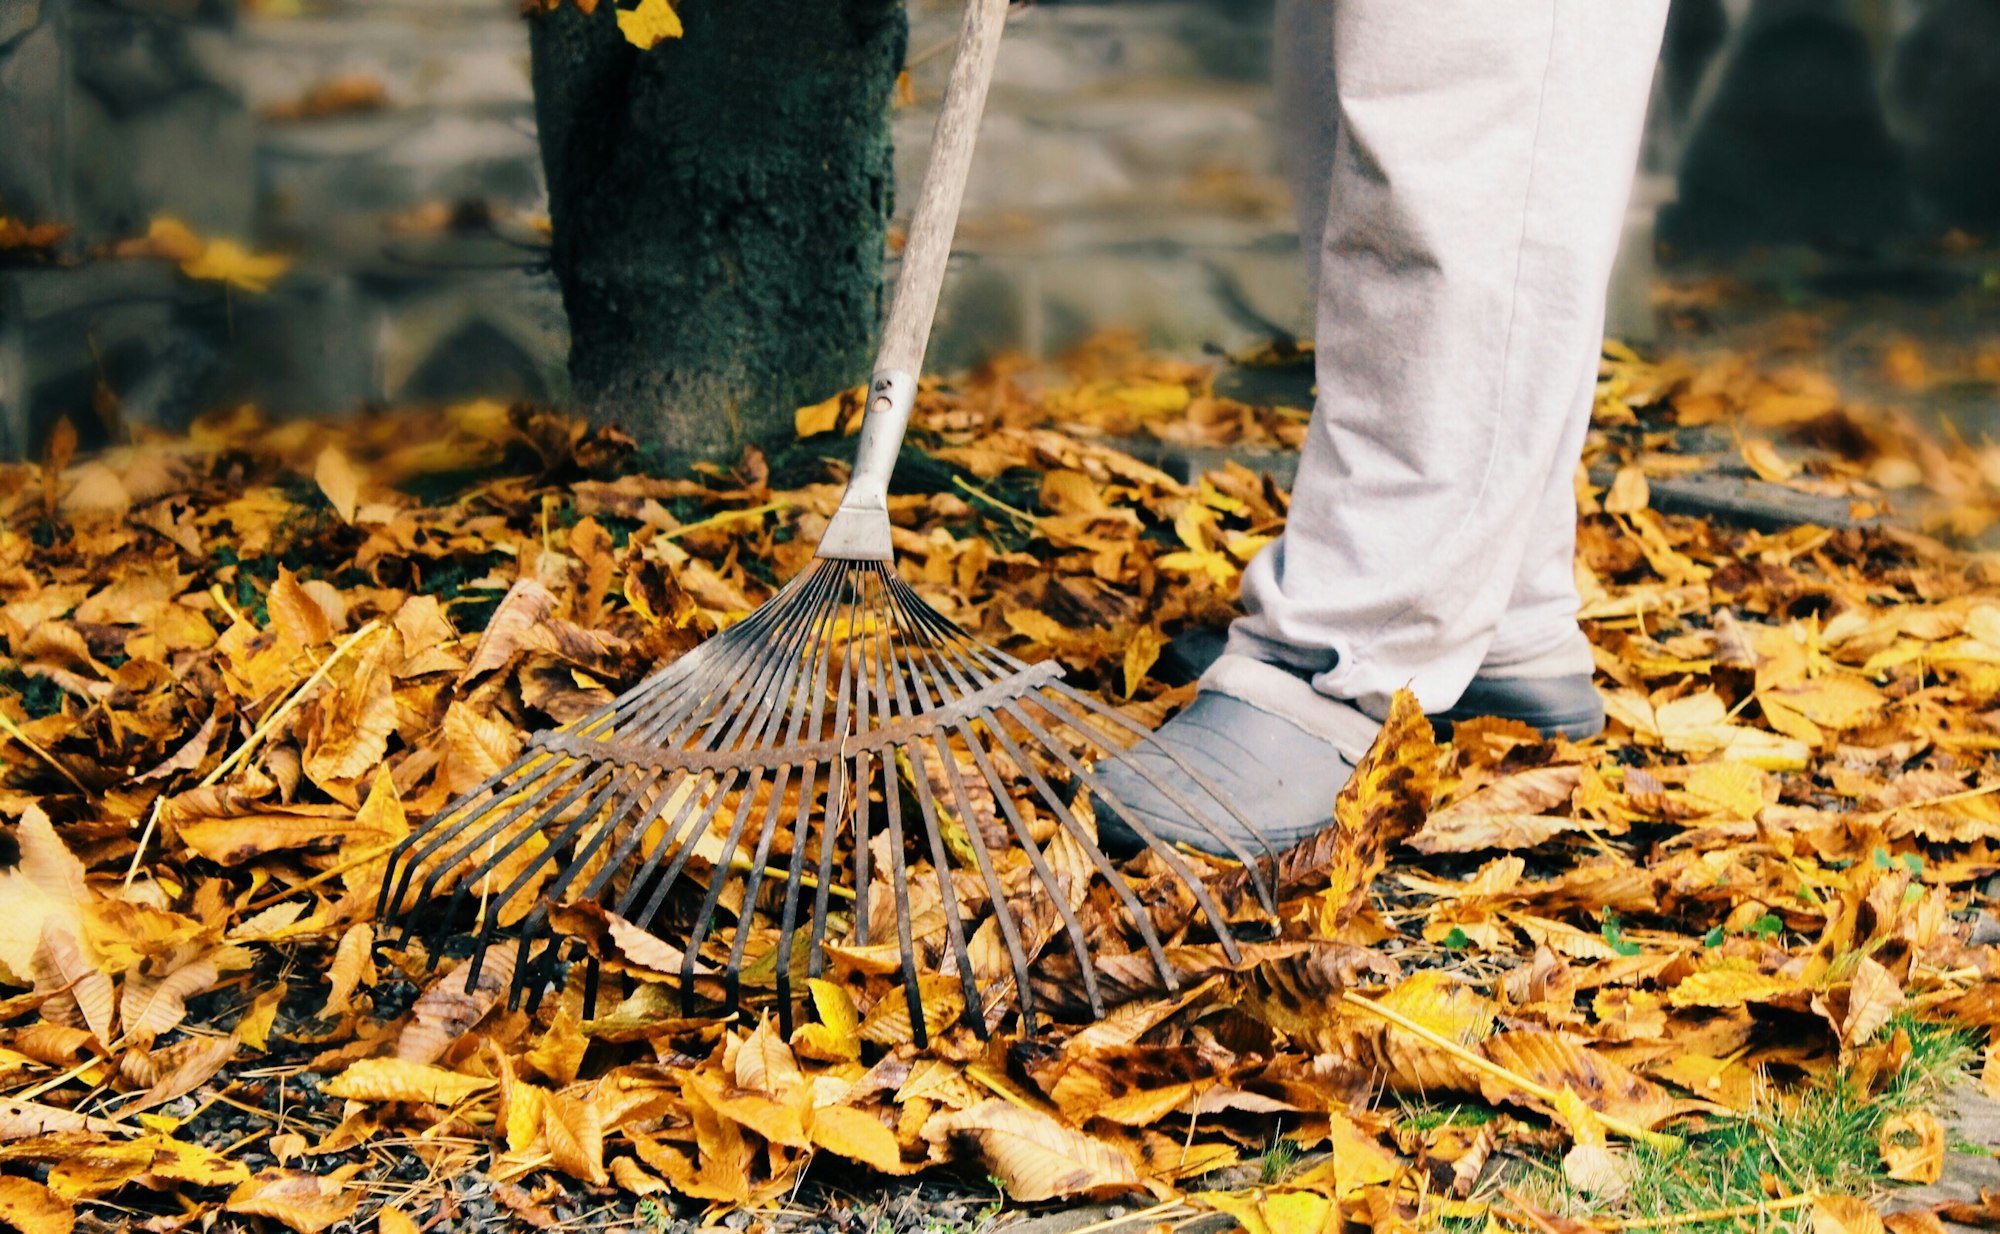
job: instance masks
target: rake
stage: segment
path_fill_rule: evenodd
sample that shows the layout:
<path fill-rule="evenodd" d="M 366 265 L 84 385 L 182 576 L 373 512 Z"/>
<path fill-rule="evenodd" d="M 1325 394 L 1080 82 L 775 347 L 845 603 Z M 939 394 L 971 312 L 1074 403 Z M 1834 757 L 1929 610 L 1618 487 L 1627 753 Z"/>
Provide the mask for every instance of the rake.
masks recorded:
<path fill-rule="evenodd" d="M 1109 759 L 1130 767 L 1244 864 L 1263 913 L 1276 913 L 1263 868 L 1231 838 L 1228 822 L 1256 834 L 1237 805 L 1122 712 L 1064 682 L 1060 665 L 1023 662 L 981 643 L 938 612 L 895 572 L 887 487 L 909 420 L 1008 0 L 969 0 L 863 418 L 851 479 L 809 566 L 755 611 L 585 718 L 531 737 L 518 759 L 413 830 L 390 854 L 377 915 L 434 939 L 470 934 L 469 992 L 504 934 L 514 939 L 509 1004 L 535 1003 L 585 949 L 560 925 L 571 906 L 594 905 L 601 921 L 652 940 L 643 968 L 679 991 L 684 1016 L 713 1005 L 734 1012 L 746 984 L 773 987 L 782 1030 L 789 1035 L 801 993 L 797 978 L 826 972 L 830 946 L 899 974 L 915 1043 L 957 1014 L 981 1037 L 1016 1009 L 1024 1034 L 1036 1031 L 1033 965 L 1058 938 L 1074 954 L 1083 1003 L 1098 1017 L 1106 1011 L 1092 955 L 1107 910 L 1139 938 L 1165 990 L 1181 986 L 1164 942 L 1190 914 L 1155 922 L 1166 880 L 1182 888 L 1231 963 L 1241 956 L 1227 920 L 1185 855 L 1163 842 L 1101 785 L 1095 768 Z M 1094 807 L 1117 810 L 1157 860 L 1143 879 L 1123 871 L 1096 843 Z M 603 957 L 594 946 L 584 956 L 586 1002 L 595 1005 Z M 1155 770 L 1162 761 L 1177 765 L 1184 783 Z"/>

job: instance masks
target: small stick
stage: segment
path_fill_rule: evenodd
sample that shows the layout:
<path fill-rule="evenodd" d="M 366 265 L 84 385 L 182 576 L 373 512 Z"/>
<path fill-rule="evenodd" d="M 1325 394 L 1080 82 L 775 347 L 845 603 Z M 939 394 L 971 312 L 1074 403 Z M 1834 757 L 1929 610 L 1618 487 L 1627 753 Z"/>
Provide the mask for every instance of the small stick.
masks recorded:
<path fill-rule="evenodd" d="M 0 731 L 4 731 L 22 744 L 60 774 L 81 792 L 88 795 L 90 791 L 74 774 L 31 738 L 8 717 L 4 713 L 0 713 Z"/>
<path fill-rule="evenodd" d="M 1505 1068 L 1392 1009 L 1386 1008 L 1351 991 L 1341 993 L 1341 1002 L 1366 1011 L 1420 1038 L 1469 1066 L 1551 1106 L 1559 1100 L 1559 1093 L 1554 1089 Z M 1597 1116 L 1606 1128 L 1629 1138 L 1671 1151 L 1683 1146 L 1680 1137 L 1653 1131 L 1608 1113 L 1598 1112 Z"/>
<path fill-rule="evenodd" d="M 295 689 L 282 705 L 276 708 L 260 722 L 241 746 L 199 782 L 198 787 L 209 787 L 216 783 L 263 740 L 274 727 L 302 702 L 312 687 L 320 682 L 337 662 L 361 640 L 380 627 L 380 618 L 370 621 L 340 643 L 322 664 Z"/>
<path fill-rule="evenodd" d="M 1603 1228 L 1612 1230 L 1669 1228 L 1751 1216 L 1762 1217 L 1769 1214 L 1807 1206 L 1819 1197 L 1809 1191 L 1780 1199 L 1663 1216 L 1632 1218 L 1600 1223 Z"/>
<path fill-rule="evenodd" d="M 310 889 L 328 880 L 389 853 L 401 841 L 392 841 L 368 850 L 357 856 L 328 869 L 302 882 L 272 893 L 245 906 L 241 911 L 247 914 L 258 912 L 299 892 Z"/>
<path fill-rule="evenodd" d="M 1169 1201 L 1131 1212 L 1117 1217 L 1109 1218 L 1079 1227 L 1069 1234 L 1099 1234 L 1103 1231 L 1137 1221 L 1181 1215 L 1178 1210 L 1185 1210 L 1188 1206 L 1178 1201 Z"/>

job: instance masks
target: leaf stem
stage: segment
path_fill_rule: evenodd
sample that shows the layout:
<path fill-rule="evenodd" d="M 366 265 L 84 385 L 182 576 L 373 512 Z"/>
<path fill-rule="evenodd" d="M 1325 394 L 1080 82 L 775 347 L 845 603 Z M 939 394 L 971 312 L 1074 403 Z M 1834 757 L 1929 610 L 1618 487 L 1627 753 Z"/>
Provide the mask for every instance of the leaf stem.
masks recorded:
<path fill-rule="evenodd" d="M 1350 991 L 1343 991 L 1340 997 L 1343 1003 L 1365 1011 L 1417 1036 L 1469 1066 L 1525 1094 L 1552 1105 L 1560 1098 L 1557 1090 L 1521 1075 L 1500 1065 L 1410 1018 Z M 1678 1150 L 1684 1144 L 1680 1137 L 1656 1132 L 1609 1113 L 1598 1112 L 1597 1116 L 1606 1128 L 1626 1137 L 1668 1151 Z"/>

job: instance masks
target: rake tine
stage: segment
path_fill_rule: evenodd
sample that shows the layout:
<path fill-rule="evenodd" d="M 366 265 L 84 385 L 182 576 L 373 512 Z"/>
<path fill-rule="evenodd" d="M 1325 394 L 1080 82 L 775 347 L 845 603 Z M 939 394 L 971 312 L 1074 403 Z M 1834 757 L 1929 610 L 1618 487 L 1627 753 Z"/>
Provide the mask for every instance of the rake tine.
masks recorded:
<path fill-rule="evenodd" d="M 692 855 L 699 837 L 708 831 L 713 819 L 737 788 L 740 771 L 733 768 L 712 784 L 698 815 L 689 808 L 677 813 L 674 827 L 665 833 L 619 898 L 617 912 L 644 929 L 662 905 L 666 892 Z M 631 911 L 643 887 L 656 881 L 655 893 L 647 898 L 645 910 Z M 660 863 L 670 851 L 674 856 L 657 881 L 651 878 Z"/>
<path fill-rule="evenodd" d="M 1055 755 L 1082 789 L 1104 799 L 1137 831 L 1148 846 L 1190 890 L 1214 929 L 1226 955 L 1233 963 L 1240 959 L 1233 936 L 1222 913 L 1207 892 L 1204 882 L 1188 868 L 1179 853 L 1163 842 L 1114 796 L 1101 788 L 1095 775 L 1036 722 L 1017 706 L 1009 706 L 1024 728 Z M 1105 746 L 1107 756 L 1145 775 L 1145 769 L 1123 751 Z M 1047 704 L 1037 695 L 1022 700 L 1046 708 Z"/>
<path fill-rule="evenodd" d="M 634 729 L 641 741 L 678 747 L 718 748 L 698 740 L 694 733 L 712 728 L 728 714 L 725 709 L 748 680 L 756 680 L 782 659 L 786 644 L 763 637 L 765 630 L 790 614 L 791 602 L 803 596 L 808 610 L 816 606 L 825 585 L 813 572 L 802 576 L 780 592 L 786 603 L 770 603 L 723 635 L 725 640 L 737 636 L 725 646 L 732 653 L 710 668 L 701 689 L 663 695 L 635 715 Z M 796 595 L 791 588 L 801 584 Z"/>
<path fill-rule="evenodd" d="M 1055 814 L 1058 824 L 1070 832 L 1091 862 L 1124 905 L 1154 961 L 1168 992 L 1178 992 L 1180 979 L 1169 962 L 1148 914 L 1090 834 L 1007 731 L 995 711 L 989 714 L 989 729 L 1007 754 L 1025 773 L 1041 798 Z M 999 710 L 1018 719 L 1018 713 L 1011 704 L 1003 704 Z"/>
<path fill-rule="evenodd" d="M 518 804 L 486 829 L 482 836 L 489 836 L 512 824 L 585 770 L 586 764 L 578 761 L 567 764 L 553 764 L 547 774 L 539 775 L 529 782 L 539 785 Z M 400 904 L 409 880 L 440 849 L 453 840 L 473 822 L 470 818 L 457 827 L 434 836 L 414 856 L 400 881 L 396 902 Z M 425 878 L 417 893 L 415 903 L 422 904 L 430 900 L 441 877 L 454 866 L 452 862 L 439 862 Z M 414 916 L 406 920 L 401 942 L 406 945 L 414 926 Z"/>
<path fill-rule="evenodd" d="M 1227 835 L 1217 832 L 1181 793 L 1162 778 L 1141 768 L 1142 774 L 1185 813 L 1199 821 L 1230 849 L 1231 854 L 1244 866 L 1263 907 L 1274 915 L 1277 910 L 1275 896 L 1258 860 L 1252 858 Z M 1130 717 L 1083 693 L 1059 682 L 1045 687 L 1046 691 L 1126 729 L 1144 741 L 1153 742 L 1152 734 Z M 1262 837 L 1262 831 L 1249 821 L 1225 792 L 1210 779 L 1180 759 L 1173 758 L 1176 768 L 1189 776 L 1207 796 L 1221 806 L 1251 834 L 1258 836 L 1266 859 L 1275 861 L 1277 854 Z M 1097 744 L 1108 750 L 1117 748 L 1113 742 L 1098 740 Z"/>
<path fill-rule="evenodd" d="M 973 813 L 957 759 L 943 733 L 936 733 L 932 739 L 944 768 L 974 853 L 975 863 L 986 887 L 1014 971 L 1023 1032 L 1034 1033 L 1033 995 L 1028 970 L 1028 962 L 1017 923 L 998 878 L 984 835 L 973 820 Z M 941 669 L 959 689 L 960 699 L 978 688 L 963 675 L 957 665 L 944 657 L 945 646 L 921 620 L 911 620 L 910 605 L 904 595 L 892 590 L 891 599 L 899 614 L 918 632 L 925 646 L 939 649 L 933 661 L 934 671 Z M 982 1003 L 975 1023 L 982 1038 L 986 1035 L 986 1009 Z M 959 729 L 970 747 L 972 743 L 969 727 L 961 725 Z M 1023 848 L 1032 855 L 1035 851 L 1032 843 L 1024 843 Z M 955 905 L 955 897 L 948 897 L 946 902 Z"/>
<path fill-rule="evenodd" d="M 681 841 L 679 820 L 649 857 L 619 902 L 622 916 L 664 855 L 678 843 L 678 850 L 643 911 L 632 920 L 643 929 L 648 926 L 694 852 L 695 843 L 707 830 L 712 819 L 735 785 L 740 770 L 731 768 L 723 778 L 692 829 Z M 738 838 L 751 795 L 762 780 L 764 768 L 754 769 L 750 782 L 741 790 L 742 800 L 731 831 L 731 847 Z M 750 709 L 744 709 L 728 738 L 733 742 L 751 716 Z M 774 698 L 766 691 L 759 706 L 767 716 Z M 691 979 L 683 988 L 684 997 L 692 999 Z M 704 724 L 704 732 L 712 731 L 714 724 Z M 692 956 L 695 950 L 689 947 L 684 955 Z M 756 688 L 761 690 L 766 683 L 760 681 Z M 717 887 L 723 879 L 718 872 Z"/>
<path fill-rule="evenodd" d="M 385 919 L 400 914 L 410 881 L 426 857 L 497 802 L 506 801 L 507 795 L 494 791 L 513 775 L 542 761 L 548 763 L 525 782 L 532 785 L 562 768 L 559 757 L 532 750 L 520 753 L 512 763 L 458 797 L 441 812 L 400 840 L 391 852 L 382 887 L 378 894 L 378 916 Z M 447 828 L 443 824 L 459 814 L 464 816 L 458 824 Z M 411 851 L 424 846 L 423 854 L 413 856 Z"/>
<path fill-rule="evenodd" d="M 602 774 L 610 775 L 596 794 L 575 811 L 571 820 L 553 840 L 546 840 L 543 853 L 528 865 L 496 902 L 504 905 L 512 894 L 524 887 L 538 865 L 561 844 L 601 812 L 605 803 L 616 795 L 624 777 L 635 770 L 606 762 L 592 770 L 592 779 Z M 532 837 L 539 834 L 537 826 L 519 828 L 512 837 L 478 864 L 467 871 L 460 881 L 461 886 L 488 878 Z M 535 821 L 544 825 L 563 815 L 567 806 L 560 803 Z"/>
<path fill-rule="evenodd" d="M 945 737 L 940 734 L 933 738 L 945 767 L 946 776 L 974 853 L 975 862 L 987 891 L 1014 971 L 1017 996 L 1020 1002 L 1023 1032 L 1032 1034 L 1034 1030 L 1034 996 L 1030 988 L 1029 961 L 1022 942 L 1020 926 L 1006 897 L 982 830 L 974 820 L 970 800 L 959 765 Z M 979 1022 L 985 1023 L 987 1010 L 982 1004 Z"/>
<path fill-rule="evenodd" d="M 649 785 L 657 779 L 657 772 L 630 768 L 630 786 L 615 806 L 603 814 L 604 820 L 584 846 L 571 853 L 568 866 L 557 873 L 555 882 L 543 891 L 541 902 L 558 902 L 563 890 L 581 871 L 592 853 L 602 845 Z M 500 895 L 498 902 L 504 905 L 523 890 L 542 869 L 555 861 L 558 856 L 600 811 L 590 810 L 581 813 L 538 853 Z M 534 937 L 547 914 L 538 903 L 523 922 L 523 937 Z M 509 992 L 509 1007 L 514 1007 L 519 993 L 526 987 L 525 966 L 517 966 L 515 980 Z M 489 939 L 497 923 L 497 914 L 495 922 L 482 937 L 482 945 Z"/>
<path fill-rule="evenodd" d="M 802 886 L 806 851 L 809 845 L 809 823 L 818 767 L 817 763 L 809 761 L 804 766 L 798 807 L 793 821 L 791 854 L 785 881 L 777 946 L 777 995 L 782 1033 L 789 1039 L 793 1026 L 793 994 L 790 967 L 799 906 L 799 894 Z"/>
<path fill-rule="evenodd" d="M 681 993 L 684 1014 L 692 1015 L 694 1006 L 694 972 L 698 952 L 716 912 L 721 892 L 728 881 L 728 855 L 736 850 L 764 773 L 761 767 L 754 770 L 750 780 L 738 795 L 738 803 L 718 858 L 718 863 L 695 918 L 683 955 Z M 639 919 L 642 926 L 648 926 L 695 850 L 695 837 L 689 838 L 662 879 Z"/>
<path fill-rule="evenodd" d="M 1085 933 L 1046 860 L 1034 843 L 1032 836 L 1011 795 L 1007 792 L 1005 779 L 998 774 L 980 743 L 975 739 L 970 723 L 960 722 L 958 728 L 976 765 L 994 793 L 997 804 L 1018 837 L 1023 854 L 1048 894 L 1052 906 L 1060 917 L 1078 960 L 1088 1002 L 1095 1016 L 1103 1016 L 1102 1003 Z"/>
<path fill-rule="evenodd" d="M 434 816 L 399 840 L 388 856 L 385 875 L 377 897 L 377 919 L 385 920 L 399 912 L 401 891 L 397 890 L 395 875 L 401 869 L 405 885 L 416 863 L 406 866 L 402 864 L 411 850 L 422 842 L 453 816 L 465 811 L 488 794 L 509 774 L 532 761 L 535 756 L 522 755 L 510 766 L 494 773 L 473 788 L 457 797 L 439 814 Z"/>
<path fill-rule="evenodd" d="M 984 1005 L 972 964 L 927 770 L 923 765 L 923 743 L 917 742 L 904 746 L 911 759 L 913 781 L 938 881 L 952 954 L 959 968 L 968 1019 L 978 1037 L 983 1040 L 989 1036 Z M 913 678 L 919 711 L 927 713 L 947 704 L 942 673 L 932 654 L 933 638 L 920 630 L 913 649 L 930 676 Z M 1008 914 L 1004 899 L 987 862 L 982 836 L 975 853 L 997 913 Z M 947 745 L 939 745 L 939 760 L 950 764 L 954 785 L 962 799 L 963 787 L 957 782 L 956 763 Z M 892 587 L 888 601 L 903 623 L 908 624 L 906 606 Z M 968 811 L 961 811 L 962 827 L 969 833 L 976 830 Z M 1025 959 L 1019 968 L 1025 985 Z"/>
<path fill-rule="evenodd" d="M 761 887 L 763 871 L 774 839 L 777 821 L 782 811 L 784 790 L 788 787 L 793 770 L 790 764 L 782 764 L 772 789 L 756 847 L 744 879 L 743 911 L 738 914 L 739 924 L 752 912 Z M 724 971 L 726 1006 L 738 1006 L 742 962 L 749 935 L 747 930 L 740 928 L 736 930 Z"/>
<path fill-rule="evenodd" d="M 886 743 L 880 749 L 884 797 L 884 817 L 889 831 L 892 893 L 896 909 L 897 940 L 906 999 L 912 1023 L 914 1044 L 920 1049 L 928 1046 L 928 1027 L 923 1011 L 912 932 L 904 833 L 902 825 L 899 781 L 892 744 Z M 886 722 L 912 713 L 900 671 L 892 667 L 887 674 L 889 689 L 884 686 L 884 661 L 895 653 L 888 632 L 894 623 L 882 619 L 875 645 L 875 688 L 881 719 Z M 879 567 L 875 573 L 878 590 L 887 594 L 886 569 Z M 886 617 L 889 606 L 880 595 L 876 599 L 876 611 Z"/>
<path fill-rule="evenodd" d="M 809 941 L 808 976 L 817 977 L 824 969 L 823 945 L 827 926 L 833 852 L 838 818 L 846 811 L 850 787 L 846 784 L 847 765 L 844 759 L 836 758 L 830 761 L 826 808 L 822 812 L 821 841 Z M 841 570 L 846 607 L 847 625 L 832 733 L 843 738 L 850 732 L 850 711 L 855 671 L 853 655 L 856 614 L 854 572 L 850 567 Z"/>
<path fill-rule="evenodd" d="M 793 997 L 790 967 L 794 932 L 797 926 L 798 900 L 809 839 L 809 822 L 819 763 L 807 759 L 803 768 L 798 808 L 793 822 L 790 859 L 787 870 L 777 947 L 777 990 L 781 1032 L 789 1039 L 793 1026 Z M 815 633 L 813 679 L 804 705 L 796 711 L 791 739 L 795 743 L 804 732 L 815 738 L 820 737 L 832 649 L 827 634 L 835 622 L 829 614 Z"/>
<path fill-rule="evenodd" d="M 681 847 L 691 851 L 693 840 L 705 830 L 709 821 L 732 790 L 741 773 L 735 768 L 718 777 L 703 776 L 704 789 L 689 797 L 675 813 L 672 823 L 663 830 L 661 839 L 650 851 L 638 871 L 634 873 L 616 901 L 613 912 L 632 920 L 631 908 L 667 853 Z M 685 844 L 681 839 L 684 829 L 688 829 Z"/>
<path fill-rule="evenodd" d="M 928 1032 L 923 1011 L 915 957 L 900 813 L 900 793 L 891 748 L 884 746 L 880 760 L 883 770 L 885 816 L 891 840 L 890 847 L 892 892 L 896 906 L 897 940 L 906 998 L 912 1020 L 914 1042 L 919 1049 L 928 1046 Z"/>
<path fill-rule="evenodd" d="M 790 702 L 801 665 L 796 653 L 786 656 L 775 690 L 762 682 L 756 687 L 758 702 L 754 710 L 745 707 L 724 741 L 733 748 L 748 728 L 753 745 L 763 746 L 782 725 L 784 713 L 776 708 L 779 698 Z M 695 919 L 690 938 L 683 953 L 682 1006 L 692 1015 L 696 957 L 714 918 L 723 888 L 729 880 L 728 864 L 719 864 Z M 756 791 L 763 779 L 764 769 L 759 766 L 739 795 L 739 803 L 719 856 L 723 863 L 738 849 Z M 775 783 L 752 877 L 768 852 L 771 833 L 791 770 L 786 764 Z M 694 846 L 691 838 L 661 881 L 642 918 L 648 923 L 680 873 Z M 818 622 L 798 623 L 788 633 L 783 649 L 793 652 L 812 636 Z M 729 1007 L 737 1006 L 737 972 L 731 971 L 726 977 Z M 746 936 L 738 930 L 738 945 L 731 953 L 740 959 L 740 943 Z M 754 892 L 754 884 L 746 888 L 746 906 Z"/>
<path fill-rule="evenodd" d="M 614 769 L 609 765 L 601 765 L 595 769 L 553 808 L 545 813 L 544 818 L 554 817 L 566 809 L 577 799 L 592 789 L 600 777 L 608 776 Z M 446 909 L 446 920 L 455 918 L 474 880 L 468 877 L 461 879 L 455 888 Z M 486 953 L 483 948 L 473 953 L 468 976 L 475 981 L 482 968 Z M 488 898 L 488 912 L 481 914 L 496 919 L 505 902 L 495 903 Z M 489 829 L 487 834 L 468 842 L 466 849 L 485 842 L 493 829 Z M 432 893 L 428 879 L 421 897 L 427 900 Z"/>
<path fill-rule="evenodd" d="M 826 652 L 825 627 L 816 609 L 807 655 L 806 686 L 801 690 L 788 689 L 790 722 L 785 738 L 788 745 L 798 744 L 809 714 L 817 718 L 816 692 L 824 688 Z M 772 792 L 769 807 L 745 883 L 743 903 L 754 909 L 783 805 L 783 795 L 794 769 L 789 762 L 780 764 L 778 783 Z M 747 930 L 738 929 L 725 970 L 725 987 L 732 1005 L 736 1002 L 740 984 L 741 964 L 748 938 Z M 788 1037 L 790 1029 L 789 975 L 781 964 L 778 985 L 781 1008 L 781 1028 Z M 801 774 L 802 804 L 808 800 L 811 789 L 810 769 L 812 765 L 808 759 Z M 798 856 L 799 844 L 795 838 L 788 877 L 799 869 Z M 780 961 L 789 962 L 789 947 L 780 947 Z"/>
<path fill-rule="evenodd" d="M 974 975 L 936 808 L 925 770 L 919 765 L 922 757 L 921 746 L 905 746 L 912 762 L 914 790 L 939 884 L 942 910 L 946 919 L 947 935 L 952 955 L 958 967 L 965 1001 L 965 1017 L 969 1019 L 976 1035 L 983 1040 L 988 1036 L 982 999 Z"/>

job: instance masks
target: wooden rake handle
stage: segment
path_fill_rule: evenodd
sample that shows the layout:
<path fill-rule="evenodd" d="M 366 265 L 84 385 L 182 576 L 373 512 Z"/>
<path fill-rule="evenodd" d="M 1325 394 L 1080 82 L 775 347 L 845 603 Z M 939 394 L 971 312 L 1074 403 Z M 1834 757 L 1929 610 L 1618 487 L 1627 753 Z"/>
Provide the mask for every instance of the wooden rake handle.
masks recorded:
<path fill-rule="evenodd" d="M 848 488 L 818 547 L 819 556 L 855 560 L 893 560 L 886 506 L 887 486 L 908 424 L 945 274 L 980 123 L 1010 0 L 968 0 L 957 47 L 903 254 L 901 270 L 868 391 L 868 400 Z"/>
<path fill-rule="evenodd" d="M 921 184 L 902 257 L 901 271 L 875 366 L 877 371 L 892 370 L 920 374 L 939 299 L 1008 7 L 1008 0 L 968 0 L 946 92 L 935 125 L 928 166 Z"/>

